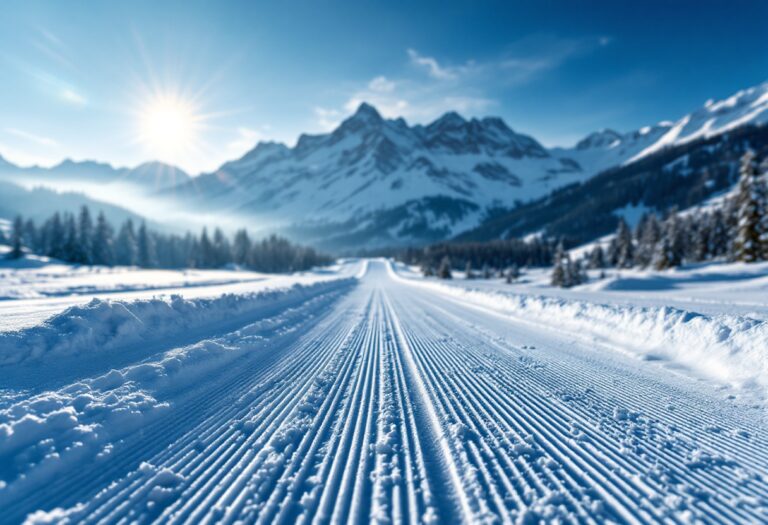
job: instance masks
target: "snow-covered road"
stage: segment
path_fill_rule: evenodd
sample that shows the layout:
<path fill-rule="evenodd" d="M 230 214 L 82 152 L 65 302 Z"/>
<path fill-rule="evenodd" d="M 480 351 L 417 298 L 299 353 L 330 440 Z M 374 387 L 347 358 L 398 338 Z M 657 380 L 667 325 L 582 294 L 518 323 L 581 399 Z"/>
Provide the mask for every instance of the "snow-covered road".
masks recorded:
<path fill-rule="evenodd" d="M 222 334 L 221 329 L 191 346 L 148 357 L 102 375 L 73 378 L 57 390 L 30 395 L 21 390 L 7 394 L 0 419 L 0 521 L 24 521 L 207 523 L 478 522 L 535 523 L 539 520 L 573 522 L 755 523 L 768 521 L 768 435 L 764 409 L 738 394 L 673 369 L 594 345 L 552 324 L 526 323 L 395 277 L 385 261 L 372 261 L 359 281 L 315 288 L 284 309 L 246 322 Z"/>

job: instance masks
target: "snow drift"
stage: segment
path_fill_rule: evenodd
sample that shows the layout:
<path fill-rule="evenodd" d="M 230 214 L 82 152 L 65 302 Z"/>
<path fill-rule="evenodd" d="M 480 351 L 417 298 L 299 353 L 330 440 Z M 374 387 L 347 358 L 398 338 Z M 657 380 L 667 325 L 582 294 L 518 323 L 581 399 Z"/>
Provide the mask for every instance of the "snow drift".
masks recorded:
<path fill-rule="evenodd" d="M 743 386 L 768 386 L 768 322 L 735 315 L 706 315 L 670 307 L 650 307 L 607 305 L 584 301 L 454 287 L 434 282 L 418 281 L 401 277 L 390 266 L 390 271 L 400 280 L 416 286 L 428 287 L 465 302 L 492 309 L 524 321 L 547 325 L 548 329 L 567 332 L 620 349 L 650 360 L 666 359 L 686 366 L 715 379 Z"/>
<path fill-rule="evenodd" d="M 247 294 L 227 294 L 214 298 L 186 299 L 178 295 L 129 302 L 94 299 L 86 305 L 71 307 L 53 316 L 40 325 L 9 332 L 0 332 L 0 366 L 24 362 L 32 359 L 83 354 L 118 348 L 139 343 L 150 343 L 184 334 L 190 330 L 232 320 L 244 315 L 251 315 L 262 309 L 280 308 L 341 287 L 351 286 L 356 280 L 351 278 L 318 282 L 309 285 L 295 284 L 288 288 L 279 288 Z"/>

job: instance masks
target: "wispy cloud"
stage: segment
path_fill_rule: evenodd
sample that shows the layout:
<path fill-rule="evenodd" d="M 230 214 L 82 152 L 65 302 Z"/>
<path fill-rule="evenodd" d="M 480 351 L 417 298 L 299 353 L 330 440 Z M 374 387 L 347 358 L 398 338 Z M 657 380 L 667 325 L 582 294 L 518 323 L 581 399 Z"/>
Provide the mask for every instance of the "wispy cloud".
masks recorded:
<path fill-rule="evenodd" d="M 458 73 L 455 68 L 441 66 L 435 58 L 422 55 L 414 49 L 408 49 L 407 53 L 412 63 L 418 67 L 425 69 L 432 78 L 442 80 L 455 79 Z"/>
<path fill-rule="evenodd" d="M 23 139 L 26 141 L 34 143 L 41 146 L 52 147 L 58 147 L 59 143 L 51 138 L 29 132 L 16 128 L 5 128 L 5 132 L 10 135 Z"/>
<path fill-rule="evenodd" d="M 71 88 L 63 88 L 60 93 L 60 97 L 65 101 L 73 105 L 78 106 L 85 106 L 88 102 L 86 98 L 82 95 L 75 91 Z"/>
<path fill-rule="evenodd" d="M 329 131 L 336 127 L 344 117 L 355 111 L 363 101 L 373 105 L 387 118 L 403 117 L 412 122 L 426 123 L 448 111 L 457 111 L 468 117 L 487 114 L 500 106 L 497 97 L 517 87 L 537 81 L 541 77 L 556 70 L 568 61 L 586 55 L 610 44 L 612 39 L 607 36 L 568 38 L 545 34 L 537 34 L 512 42 L 498 56 L 477 60 L 466 60 L 462 62 L 445 63 L 411 48 L 406 50 L 411 71 L 405 71 L 398 77 L 379 75 L 351 90 L 346 99 L 339 107 L 315 107 L 315 125 L 323 131 Z M 413 73 L 414 66 L 419 74 Z"/>

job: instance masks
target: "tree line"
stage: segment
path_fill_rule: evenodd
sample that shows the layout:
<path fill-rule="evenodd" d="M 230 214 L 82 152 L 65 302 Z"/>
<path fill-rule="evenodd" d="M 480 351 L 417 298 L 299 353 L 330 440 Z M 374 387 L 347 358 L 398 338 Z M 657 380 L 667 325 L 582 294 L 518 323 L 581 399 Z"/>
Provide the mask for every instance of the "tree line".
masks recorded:
<path fill-rule="evenodd" d="M 147 268 L 218 268 L 231 264 L 262 272 L 279 272 L 307 270 L 314 266 L 326 265 L 332 262 L 331 258 L 318 253 L 312 248 L 296 245 L 281 237 L 273 235 L 260 240 L 252 239 L 245 229 L 238 230 L 231 241 L 220 228 L 215 228 L 210 235 L 205 227 L 198 236 L 189 232 L 184 235 L 166 234 L 150 230 L 143 221 L 138 227 L 128 218 L 116 231 L 101 211 L 94 221 L 88 207 L 83 206 L 77 214 L 56 212 L 39 226 L 32 220 L 17 216 L 13 223 L 9 240 L 0 230 L 0 243 L 11 245 L 9 258 L 19 258 L 27 251 L 75 264 L 112 266 L 119 265 Z"/>
<path fill-rule="evenodd" d="M 683 264 L 715 260 L 750 262 L 768 261 L 768 159 L 759 165 L 753 152 L 748 150 L 741 159 L 738 184 L 734 195 L 724 198 L 721 206 L 714 206 L 708 210 L 680 213 L 673 207 L 662 221 L 654 214 L 644 214 L 633 233 L 624 219 L 620 220 L 616 232 L 605 250 L 599 243 L 580 261 L 573 262 L 561 246 L 553 261 L 552 285 L 567 287 L 581 283 L 585 277 L 583 268 L 597 269 L 608 268 L 650 268 L 662 270 Z"/>
<path fill-rule="evenodd" d="M 505 277 L 509 283 L 520 277 L 520 267 L 543 267 L 551 265 L 556 247 L 554 242 L 535 237 L 529 240 L 509 239 L 485 242 L 439 243 L 422 248 L 410 247 L 398 255 L 399 259 L 407 264 L 420 266 L 424 276 L 436 276 L 447 279 L 452 277 L 452 269 L 463 268 L 468 279 L 478 278 Z"/>

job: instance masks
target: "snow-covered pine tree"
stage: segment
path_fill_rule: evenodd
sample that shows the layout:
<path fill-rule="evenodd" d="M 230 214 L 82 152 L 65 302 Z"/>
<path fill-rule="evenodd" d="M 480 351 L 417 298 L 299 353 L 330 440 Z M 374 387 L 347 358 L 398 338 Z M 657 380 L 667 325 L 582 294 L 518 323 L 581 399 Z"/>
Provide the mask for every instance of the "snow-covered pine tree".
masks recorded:
<path fill-rule="evenodd" d="M 41 253 L 40 241 L 37 229 L 33 220 L 31 219 L 27 219 L 24 224 L 23 237 L 23 244 L 34 253 Z"/>
<path fill-rule="evenodd" d="M 733 247 L 735 260 L 745 262 L 755 262 L 762 259 L 762 224 L 765 207 L 765 192 L 761 190 L 762 183 L 759 178 L 754 154 L 750 149 L 742 157 L 738 187 L 738 192 L 736 197 L 738 222 Z"/>
<path fill-rule="evenodd" d="M 438 270 L 438 277 L 442 279 L 451 279 L 452 277 L 450 260 L 446 255 L 442 260 L 440 266 Z"/>
<path fill-rule="evenodd" d="M 122 226 L 118 234 L 115 244 L 115 249 L 116 261 L 118 265 L 134 266 L 138 264 L 138 249 L 135 231 L 132 220 L 128 219 Z"/>
<path fill-rule="evenodd" d="M 11 259 L 20 259 L 23 255 L 23 237 L 24 233 L 23 228 L 23 221 L 21 216 L 17 216 L 13 223 L 11 235 L 11 250 L 7 256 Z"/>
<path fill-rule="evenodd" d="M 428 262 L 424 262 L 421 267 L 422 275 L 425 277 L 431 277 L 435 275 L 434 269 L 432 267 Z"/>
<path fill-rule="evenodd" d="M 724 256 L 728 250 L 728 245 L 729 241 L 727 228 L 723 211 L 718 208 L 708 215 L 707 220 L 709 233 L 707 251 L 709 257 L 716 258 Z"/>
<path fill-rule="evenodd" d="M 213 240 L 214 260 L 215 258 L 214 267 L 220 267 L 231 261 L 231 248 L 228 240 L 220 228 L 216 228 L 214 231 Z"/>
<path fill-rule="evenodd" d="M 153 268 L 157 266 L 157 259 L 154 239 L 151 233 L 147 231 L 146 223 L 142 222 L 141 226 L 139 227 L 137 239 L 138 253 L 138 266 L 145 268 Z"/>
<path fill-rule="evenodd" d="M 492 272 L 488 264 L 484 264 L 482 268 L 482 278 L 485 279 L 490 279 L 492 275 Z"/>
<path fill-rule="evenodd" d="M 760 226 L 761 234 L 761 258 L 768 261 L 768 156 L 766 156 L 760 164 L 758 168 L 759 175 L 758 182 L 760 190 L 761 208 L 761 222 Z"/>
<path fill-rule="evenodd" d="M 578 260 L 571 262 L 570 257 L 568 257 L 566 269 L 567 279 L 569 286 L 575 286 L 587 282 L 588 278 L 585 268 L 581 260 Z"/>
<path fill-rule="evenodd" d="M 94 235 L 93 228 L 93 224 L 88 206 L 82 206 L 78 218 L 78 241 L 80 246 L 82 261 L 83 264 L 93 264 L 93 240 Z"/>
<path fill-rule="evenodd" d="M 705 261 L 709 256 L 709 239 L 711 234 L 709 216 L 697 212 L 693 217 L 692 223 L 695 227 L 690 240 L 691 244 L 690 249 L 690 255 L 693 261 Z"/>
<path fill-rule="evenodd" d="M 639 230 L 638 244 L 636 252 L 636 263 L 642 267 L 646 267 L 650 265 L 653 259 L 655 250 L 661 236 L 661 230 L 656 214 L 652 213 L 647 215 L 641 223 Z"/>
<path fill-rule="evenodd" d="M 608 266 L 617 267 L 619 256 L 617 240 L 615 237 L 610 240 L 606 252 L 606 262 Z"/>
<path fill-rule="evenodd" d="M 605 268 L 605 257 L 604 252 L 601 245 L 597 244 L 590 253 L 588 267 L 591 269 L 601 269 Z"/>
<path fill-rule="evenodd" d="M 564 287 L 570 286 L 570 279 L 567 271 L 567 267 L 570 262 L 566 260 L 566 256 L 562 240 L 557 245 L 553 259 L 553 269 L 551 277 L 551 286 Z"/>
<path fill-rule="evenodd" d="M 64 228 L 65 232 L 64 237 L 64 244 L 62 252 L 62 260 L 79 264 L 83 264 L 85 261 L 85 257 L 78 233 L 74 215 L 70 214 L 67 214 L 64 221 Z"/>
<path fill-rule="evenodd" d="M 246 230 L 242 229 L 236 232 L 233 243 L 232 254 L 234 263 L 243 266 L 247 264 L 248 260 L 248 256 L 251 249 L 251 241 Z"/>
<path fill-rule="evenodd" d="M 470 260 L 468 260 L 465 267 L 465 278 L 468 279 L 472 279 L 474 278 L 474 274 L 472 269 L 472 265 Z"/>
<path fill-rule="evenodd" d="M 633 266 L 634 250 L 632 239 L 632 235 L 626 222 L 622 217 L 619 221 L 615 237 L 616 247 L 616 266 L 619 268 L 629 268 Z"/>
<path fill-rule="evenodd" d="M 215 264 L 215 256 L 214 249 L 207 232 L 207 228 L 203 228 L 200 239 L 199 253 L 200 252 L 199 258 L 200 268 L 212 268 Z"/>
<path fill-rule="evenodd" d="M 103 212 L 98 213 L 94 236 L 92 250 L 92 264 L 111 266 L 115 261 L 113 233 L 112 227 L 107 220 Z"/>
<path fill-rule="evenodd" d="M 681 239 L 680 222 L 676 209 L 672 209 L 664 222 L 662 235 L 660 240 L 657 244 L 652 263 L 655 269 L 660 270 L 678 266 L 682 263 L 683 255 L 683 248 Z"/>

